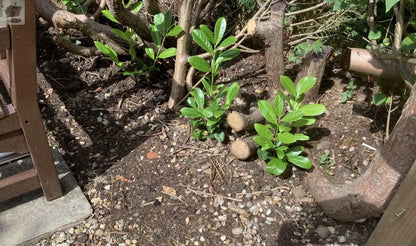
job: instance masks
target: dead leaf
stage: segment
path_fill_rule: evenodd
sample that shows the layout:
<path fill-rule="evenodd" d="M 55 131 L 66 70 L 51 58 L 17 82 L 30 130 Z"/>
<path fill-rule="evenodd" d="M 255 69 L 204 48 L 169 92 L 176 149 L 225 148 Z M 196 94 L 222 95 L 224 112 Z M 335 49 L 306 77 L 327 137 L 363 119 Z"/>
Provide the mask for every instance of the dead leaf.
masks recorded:
<path fill-rule="evenodd" d="M 153 151 L 149 152 L 146 154 L 146 157 L 149 159 L 155 159 L 159 158 L 159 156 L 157 152 L 151 152 Z"/>
<path fill-rule="evenodd" d="M 116 179 L 120 180 L 122 182 L 132 183 L 132 181 L 131 180 L 124 177 L 120 175 L 116 175 Z"/>
<path fill-rule="evenodd" d="M 173 188 L 166 186 L 162 186 L 163 192 L 165 194 L 176 197 L 177 195 L 176 190 Z"/>

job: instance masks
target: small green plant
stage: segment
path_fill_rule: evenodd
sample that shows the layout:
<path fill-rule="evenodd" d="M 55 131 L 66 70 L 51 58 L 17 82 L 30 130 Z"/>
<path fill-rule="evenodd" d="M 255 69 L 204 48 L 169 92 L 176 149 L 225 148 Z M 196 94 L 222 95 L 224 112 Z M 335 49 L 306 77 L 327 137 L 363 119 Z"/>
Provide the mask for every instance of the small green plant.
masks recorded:
<path fill-rule="evenodd" d="M 333 173 L 331 169 L 335 166 L 336 163 L 335 162 L 329 155 L 329 153 L 327 150 L 325 153 L 319 156 L 319 164 L 325 166 L 326 168 L 325 170 L 327 174 L 332 175 L 333 175 Z"/>
<path fill-rule="evenodd" d="M 388 96 L 383 93 L 378 93 L 374 95 L 373 94 L 373 99 L 372 101 L 374 105 L 379 106 L 384 104 L 387 110 L 386 130 L 385 133 L 385 139 L 388 139 L 389 135 L 390 127 L 391 115 L 398 107 L 397 105 L 394 109 L 393 106 L 393 104 L 392 95 Z"/>
<path fill-rule="evenodd" d="M 224 39 L 226 28 L 226 21 L 223 16 L 216 21 L 215 27 L 213 33 L 206 25 L 200 25 L 200 28 L 192 31 L 192 38 L 201 48 L 210 54 L 209 61 L 197 56 L 191 56 L 188 60 L 192 67 L 205 74 L 201 80 L 204 90 L 197 87 L 189 94 L 192 96 L 187 99 L 187 103 L 192 107 L 185 107 L 180 110 L 182 116 L 186 116 L 191 118 L 192 132 L 192 136 L 196 139 L 200 139 L 213 138 L 221 142 L 225 140 L 225 134 L 221 126 L 224 121 L 224 115 L 226 111 L 231 105 L 239 90 L 239 85 L 235 82 L 225 88 L 223 84 L 215 84 L 215 79 L 222 67 L 223 62 L 228 61 L 236 57 L 240 54 L 240 50 L 235 48 L 229 49 L 225 48 L 234 44 L 237 40 L 234 36 L 230 36 Z"/>
<path fill-rule="evenodd" d="M 281 81 L 282 85 L 289 94 L 287 97 L 283 92 L 279 91 L 274 100 L 273 106 L 269 101 L 261 100 L 257 103 L 261 113 L 268 122 L 268 124 L 262 124 L 256 123 L 254 127 L 259 136 L 255 137 L 254 140 L 260 147 L 257 152 L 260 158 L 268 162 L 266 168 L 267 172 L 277 176 L 281 175 L 286 169 L 289 163 L 304 169 L 310 169 L 312 165 L 311 160 L 306 157 L 301 155 L 304 151 L 304 147 L 296 144 L 299 141 L 305 141 L 310 140 L 308 136 L 298 132 L 299 127 L 310 125 L 316 121 L 316 116 L 320 115 L 326 111 L 325 105 L 319 104 L 310 104 L 302 105 L 305 91 L 306 92 L 314 86 L 317 78 L 305 77 L 300 80 L 296 87 L 289 77 L 281 76 Z M 289 105 L 289 110 L 285 113 L 285 105 Z"/>
<path fill-rule="evenodd" d="M 131 61 L 135 64 L 140 65 L 140 67 L 133 70 L 128 70 L 126 62 L 120 61 L 115 51 L 110 47 L 98 41 L 94 41 L 95 46 L 107 57 L 104 58 L 113 61 L 116 65 L 125 70 L 124 75 L 131 75 L 140 76 L 146 74 L 147 71 L 158 70 L 156 66 L 158 59 L 166 59 L 176 55 L 176 48 L 172 47 L 164 50 L 162 48 L 167 37 L 174 37 L 178 35 L 182 32 L 182 28 L 174 23 L 172 23 L 173 18 L 171 12 L 167 11 L 165 14 L 161 13 L 154 15 L 154 22 L 151 26 L 151 33 L 152 39 L 156 47 L 156 50 L 150 47 L 145 48 L 146 53 L 153 61 L 152 65 L 148 65 L 141 60 L 137 55 L 136 45 L 140 38 L 139 37 L 132 28 L 127 27 L 125 31 L 116 28 L 112 29 L 112 32 L 122 39 L 128 42 L 129 46 L 129 53 Z M 114 23 L 120 24 L 118 20 L 107 10 L 103 10 L 102 14 Z M 144 2 L 139 2 L 132 6 L 132 12 L 138 12 L 141 8 Z M 130 0 L 126 7 L 130 6 L 131 2 Z"/>
<path fill-rule="evenodd" d="M 84 14 L 87 12 L 87 8 L 82 4 L 86 1 L 84 0 L 62 0 L 62 4 L 66 6 L 67 10 L 73 13 L 80 14 Z"/>
<path fill-rule="evenodd" d="M 294 62 L 297 64 L 301 62 L 303 57 L 307 55 L 310 51 L 311 52 L 317 53 L 322 52 L 323 45 L 321 41 L 322 40 L 317 40 L 312 43 L 304 42 L 300 43 L 294 47 L 293 53 L 292 51 L 289 56 L 289 61 Z"/>
<path fill-rule="evenodd" d="M 344 103 L 351 99 L 352 99 L 354 92 L 355 91 L 357 87 L 352 80 L 351 80 L 345 88 L 344 92 L 341 93 L 342 97 L 341 99 L 342 103 Z"/>

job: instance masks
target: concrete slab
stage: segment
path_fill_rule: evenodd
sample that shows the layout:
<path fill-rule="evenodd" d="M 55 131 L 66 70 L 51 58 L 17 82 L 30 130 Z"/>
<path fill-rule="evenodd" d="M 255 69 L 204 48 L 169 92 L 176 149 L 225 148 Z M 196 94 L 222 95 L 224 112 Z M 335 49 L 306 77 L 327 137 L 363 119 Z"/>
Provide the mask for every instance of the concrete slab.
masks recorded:
<path fill-rule="evenodd" d="M 53 150 L 53 155 L 60 179 L 64 192 L 64 196 L 55 200 L 48 202 L 43 196 L 41 190 L 37 190 L 9 200 L 0 203 L 0 246 L 11 246 L 25 244 L 29 244 L 58 230 L 63 230 L 80 223 L 92 213 L 92 209 L 67 165 L 57 150 Z M 19 162 L 18 166 L 23 169 L 28 166 L 32 165 L 29 157 Z M 0 176 L 6 177 L 6 173 L 3 166 L 0 170 Z"/>

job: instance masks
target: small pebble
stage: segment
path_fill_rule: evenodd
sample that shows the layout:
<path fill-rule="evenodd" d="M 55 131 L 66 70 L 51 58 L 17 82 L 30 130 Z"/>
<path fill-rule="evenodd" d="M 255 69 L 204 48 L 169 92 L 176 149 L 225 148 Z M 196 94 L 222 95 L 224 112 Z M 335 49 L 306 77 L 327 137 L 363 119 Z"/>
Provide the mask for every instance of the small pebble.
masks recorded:
<path fill-rule="evenodd" d="M 232 234 L 235 235 L 239 235 L 243 233 L 243 228 L 239 227 L 237 228 L 233 228 L 232 230 Z"/>
<path fill-rule="evenodd" d="M 337 238 L 339 243 L 345 243 L 346 241 L 346 237 L 344 236 L 338 236 L 338 238 Z"/>

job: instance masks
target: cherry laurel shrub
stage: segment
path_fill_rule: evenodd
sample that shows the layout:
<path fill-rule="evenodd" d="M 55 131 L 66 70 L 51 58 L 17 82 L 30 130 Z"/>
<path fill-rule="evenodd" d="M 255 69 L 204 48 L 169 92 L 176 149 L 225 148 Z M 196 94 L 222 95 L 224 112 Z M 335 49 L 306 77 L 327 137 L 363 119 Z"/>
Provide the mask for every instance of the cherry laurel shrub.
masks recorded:
<path fill-rule="evenodd" d="M 205 73 L 201 80 L 203 85 L 203 89 L 197 87 L 189 93 L 191 96 L 186 100 L 190 107 L 185 107 L 180 110 L 181 116 L 185 116 L 191 118 L 190 122 L 192 126 L 192 136 L 196 139 L 205 139 L 208 137 L 223 142 L 225 138 L 224 130 L 221 127 L 225 120 L 224 116 L 226 111 L 231 105 L 239 90 L 239 85 L 235 82 L 226 88 L 223 84 L 215 84 L 215 79 L 222 67 L 223 62 L 230 60 L 236 57 L 240 54 L 240 50 L 235 48 L 228 49 L 226 48 L 234 44 L 238 40 L 233 36 L 229 36 L 224 39 L 226 28 L 226 21 L 223 16 L 216 21 L 215 27 L 213 33 L 206 25 L 200 25 L 200 28 L 192 31 L 192 37 L 195 43 L 210 54 L 208 61 L 198 56 L 192 56 L 187 61 L 198 71 Z"/>
<path fill-rule="evenodd" d="M 299 132 L 299 128 L 305 126 L 313 124 L 316 120 L 316 116 L 320 115 L 326 111 L 325 105 L 319 104 L 309 104 L 303 105 L 304 94 L 316 84 L 316 78 L 309 77 L 305 77 L 300 80 L 296 87 L 289 77 L 281 76 L 281 82 L 284 89 L 288 92 L 288 96 L 279 90 L 273 104 L 261 99 L 257 104 L 261 113 L 267 121 L 267 124 L 262 124 L 256 123 L 254 126 L 258 136 L 254 137 L 254 140 L 259 147 L 257 152 L 260 159 L 267 161 L 266 171 L 271 174 L 279 176 L 287 169 L 288 165 L 292 165 L 305 169 L 310 169 L 312 166 L 311 160 L 301 154 L 304 152 L 304 147 L 297 144 L 300 141 L 306 141 L 310 138 L 305 134 Z"/>

